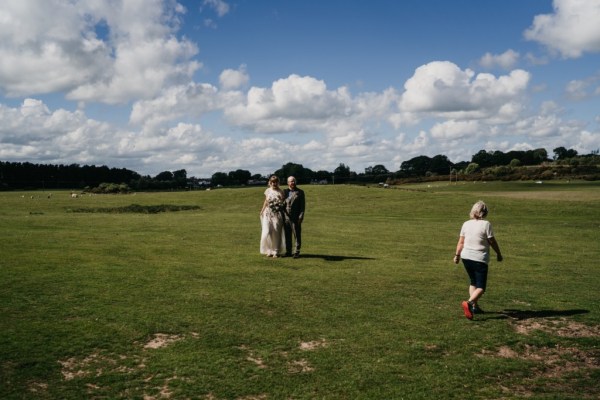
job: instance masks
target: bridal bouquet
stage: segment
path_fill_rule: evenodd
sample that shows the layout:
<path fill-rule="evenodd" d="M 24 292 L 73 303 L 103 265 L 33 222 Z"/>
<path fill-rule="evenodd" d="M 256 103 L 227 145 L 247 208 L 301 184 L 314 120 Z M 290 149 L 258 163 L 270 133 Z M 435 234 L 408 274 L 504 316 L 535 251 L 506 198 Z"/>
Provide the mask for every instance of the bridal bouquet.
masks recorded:
<path fill-rule="evenodd" d="M 283 211 L 285 207 L 285 203 L 279 199 L 270 199 L 268 203 L 270 209 L 275 213 Z"/>

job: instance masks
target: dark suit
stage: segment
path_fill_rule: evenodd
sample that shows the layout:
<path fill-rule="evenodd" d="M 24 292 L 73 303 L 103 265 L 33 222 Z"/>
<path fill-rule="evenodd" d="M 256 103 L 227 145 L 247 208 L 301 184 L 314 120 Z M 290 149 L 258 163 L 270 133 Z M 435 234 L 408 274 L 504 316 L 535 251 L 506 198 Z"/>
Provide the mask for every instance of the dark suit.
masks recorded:
<path fill-rule="evenodd" d="M 301 226 L 305 210 L 305 198 L 304 191 L 296 187 L 293 191 L 290 188 L 284 189 L 284 195 L 286 203 L 285 224 L 284 228 L 286 243 L 286 254 L 288 255 L 292 254 L 292 233 L 295 238 L 294 254 L 299 254 L 301 246 Z"/>

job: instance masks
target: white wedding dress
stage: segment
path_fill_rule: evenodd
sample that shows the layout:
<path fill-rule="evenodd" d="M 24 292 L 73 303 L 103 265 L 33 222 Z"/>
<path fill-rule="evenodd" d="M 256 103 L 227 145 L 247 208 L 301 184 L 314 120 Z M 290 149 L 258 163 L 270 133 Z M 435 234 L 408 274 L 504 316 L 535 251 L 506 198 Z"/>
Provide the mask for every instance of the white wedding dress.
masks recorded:
<path fill-rule="evenodd" d="M 267 206 L 264 211 L 261 217 L 261 224 L 262 228 L 260 244 L 260 253 L 271 256 L 285 253 L 285 242 L 284 221 L 282 212 L 276 212 Z M 281 194 L 277 191 L 267 187 L 265 194 L 267 201 L 279 199 L 281 202 Z"/>

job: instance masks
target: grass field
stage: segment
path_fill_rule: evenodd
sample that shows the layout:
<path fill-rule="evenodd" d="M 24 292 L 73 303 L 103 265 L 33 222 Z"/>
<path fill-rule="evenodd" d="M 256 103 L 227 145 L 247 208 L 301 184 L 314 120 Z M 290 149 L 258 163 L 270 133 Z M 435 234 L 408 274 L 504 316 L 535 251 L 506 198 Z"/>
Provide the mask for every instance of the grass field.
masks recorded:
<path fill-rule="evenodd" d="M 600 182 L 525 183 L 438 183 L 389 188 L 353 186 L 305 186 L 308 207 L 303 228 L 303 257 L 272 259 L 259 255 L 260 213 L 264 188 L 223 189 L 207 191 L 71 197 L 67 192 L 0 192 L 0 399 L 210 399 L 595 399 L 600 397 Z M 487 313 L 470 322 L 464 318 L 459 304 L 467 295 L 467 278 L 463 268 L 452 263 L 458 232 L 473 203 L 480 198 L 488 203 L 492 223 L 506 261 L 490 263 L 489 289 L 480 303 Z M 164 204 L 175 211 L 152 213 L 122 211 L 141 211 Z"/>

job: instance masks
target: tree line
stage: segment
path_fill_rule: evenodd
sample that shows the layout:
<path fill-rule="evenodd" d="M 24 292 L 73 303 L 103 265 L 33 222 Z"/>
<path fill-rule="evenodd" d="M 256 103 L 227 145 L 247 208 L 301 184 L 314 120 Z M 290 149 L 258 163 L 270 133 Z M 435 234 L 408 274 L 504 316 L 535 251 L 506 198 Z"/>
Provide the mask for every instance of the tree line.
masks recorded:
<path fill-rule="evenodd" d="M 549 158 L 547 151 L 542 148 L 532 150 L 503 152 L 481 150 L 472 156 L 471 160 L 453 163 L 444 155 L 428 156 L 422 155 L 403 162 L 397 171 L 391 171 L 381 164 L 367 167 L 364 171 L 357 173 L 344 163 L 340 163 L 333 171 L 318 170 L 314 171 L 299 164 L 289 162 L 272 173 L 284 180 L 293 174 L 300 184 L 315 183 L 363 183 L 386 182 L 397 183 L 410 180 L 433 179 L 444 177 L 461 176 L 473 179 L 492 179 L 497 178 L 512 179 L 539 178 L 526 167 L 546 165 L 546 167 L 532 171 L 545 173 L 545 178 L 552 177 L 549 172 L 550 164 L 553 175 L 568 173 L 594 179 L 600 179 L 600 156 L 598 150 L 585 155 L 579 155 L 576 150 L 558 147 L 553 150 L 553 157 Z M 216 172 L 209 178 L 188 177 L 185 169 L 174 171 L 164 171 L 153 177 L 148 175 L 144 176 L 132 170 L 102 166 L 72 164 L 68 165 L 53 165 L 0 161 L 0 190 L 23 189 L 79 189 L 105 193 L 131 191 L 170 190 L 194 189 L 212 186 L 236 186 L 258 184 L 266 184 L 267 177 L 242 169 L 226 172 Z"/>

